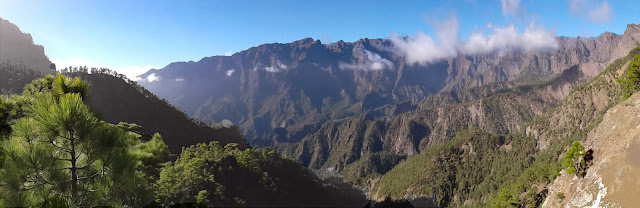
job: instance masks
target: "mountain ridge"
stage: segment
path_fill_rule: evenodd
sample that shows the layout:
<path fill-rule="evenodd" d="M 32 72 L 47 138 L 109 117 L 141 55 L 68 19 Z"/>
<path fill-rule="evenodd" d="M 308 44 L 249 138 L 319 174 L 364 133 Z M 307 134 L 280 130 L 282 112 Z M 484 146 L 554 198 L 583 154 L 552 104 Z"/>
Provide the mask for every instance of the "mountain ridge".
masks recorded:
<path fill-rule="evenodd" d="M 416 104 L 431 95 L 440 92 L 455 92 L 496 83 L 510 82 L 514 85 L 525 84 L 555 77 L 576 64 L 589 77 L 595 77 L 614 58 L 624 55 L 630 49 L 626 44 L 638 41 L 637 25 L 630 24 L 623 35 L 606 32 L 594 38 L 576 38 L 556 37 L 562 47 L 554 52 L 532 52 L 512 51 L 474 55 L 461 54 L 457 57 L 434 62 L 426 66 L 407 64 L 402 57 L 394 53 L 391 41 L 387 39 L 363 39 L 353 42 L 340 41 L 324 45 L 318 40 L 307 38 L 289 43 L 264 44 L 241 51 L 229 56 L 217 56 L 205 57 L 196 62 L 174 62 L 161 69 L 153 69 L 140 76 L 139 84 L 181 108 L 189 115 L 206 122 L 218 122 L 224 118 L 238 124 L 250 143 L 268 145 L 284 142 L 296 142 L 318 129 L 323 122 L 366 114 L 384 106 L 408 102 Z"/>
<path fill-rule="evenodd" d="M 185 147 L 196 144 L 217 141 L 222 145 L 236 143 L 241 150 L 249 147 L 236 127 L 232 125 L 228 126 L 216 125 L 208 126 L 187 116 L 181 111 L 123 76 L 105 69 L 101 70 L 94 70 L 90 73 L 86 73 L 81 70 L 63 73 L 68 76 L 79 77 L 89 83 L 91 87 L 91 93 L 87 101 L 87 105 L 99 113 L 100 117 L 107 122 L 114 123 L 122 122 L 133 123 L 140 126 L 143 134 L 150 135 L 156 132 L 160 134 L 172 153 L 177 154 Z"/>
<path fill-rule="evenodd" d="M 22 32 L 16 25 L 0 17 L 0 61 L 9 61 L 18 64 L 23 64 L 42 73 L 46 73 L 48 74 L 55 73 L 56 67 L 45 54 L 43 45 L 35 45 L 31 34 Z"/>
<path fill-rule="evenodd" d="M 580 201 L 581 197 L 594 193 L 591 185 L 588 192 L 583 192 L 575 186 L 567 184 L 577 180 L 562 171 L 560 177 L 556 179 L 562 167 L 561 159 L 568 146 L 573 142 L 586 140 L 587 147 L 594 149 L 596 161 L 603 161 L 600 154 L 611 155 L 600 151 L 611 151 L 609 147 L 603 147 L 592 144 L 612 142 L 605 140 L 598 140 L 593 137 L 607 138 L 616 135 L 624 136 L 626 144 L 630 144 L 629 138 L 635 138 L 634 130 L 629 130 L 629 135 L 617 133 L 611 123 L 619 122 L 607 114 L 613 114 L 611 108 L 622 101 L 627 104 L 625 108 L 619 104 L 617 108 L 636 109 L 637 94 L 632 101 L 621 100 L 622 90 L 616 80 L 623 77 L 632 57 L 640 54 L 640 48 L 635 48 L 629 52 L 627 56 L 617 59 L 600 74 L 586 83 L 570 89 L 567 96 L 559 103 L 526 123 L 518 131 L 505 134 L 472 128 L 458 132 L 452 140 L 429 148 L 417 155 L 396 166 L 381 178 L 366 181 L 371 188 L 370 196 L 379 199 L 388 196 L 399 198 L 415 195 L 435 195 L 440 204 L 475 206 L 484 205 L 495 206 L 503 202 L 524 207 L 545 205 L 554 207 L 570 202 Z M 588 187 L 595 180 L 591 179 L 579 181 L 581 187 Z M 624 121 L 637 122 L 635 116 L 623 116 Z M 564 192 L 569 200 L 558 199 L 557 192 Z M 509 162 L 504 162 L 515 157 L 522 158 Z M 446 173 L 437 172 L 438 169 Z"/>

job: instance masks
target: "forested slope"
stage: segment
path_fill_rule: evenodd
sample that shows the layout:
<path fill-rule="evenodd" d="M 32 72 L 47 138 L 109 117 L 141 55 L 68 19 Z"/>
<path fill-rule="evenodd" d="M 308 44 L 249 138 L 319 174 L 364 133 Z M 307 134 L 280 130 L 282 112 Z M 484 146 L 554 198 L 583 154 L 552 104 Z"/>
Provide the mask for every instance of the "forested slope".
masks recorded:
<path fill-rule="evenodd" d="M 35 71 L 23 65 L 4 61 L 0 61 L 0 91 L 2 94 L 17 93 L 21 93 L 25 85 L 29 83 L 33 80 L 43 75 L 39 72 Z"/>
<path fill-rule="evenodd" d="M 418 156 L 409 158 L 384 175 L 372 193 L 374 197 L 381 198 L 388 196 L 400 198 L 410 195 L 434 196 L 439 205 L 496 206 L 539 206 L 547 196 L 547 186 L 557 176 L 562 166 L 558 161 L 564 150 L 571 142 L 584 140 L 588 132 L 600 122 L 604 113 L 622 98 L 621 86 L 615 81 L 621 78 L 628 67 L 628 62 L 636 55 L 640 54 L 640 49 L 635 48 L 625 57 L 618 59 L 589 83 L 573 88 L 568 96 L 557 106 L 529 122 L 517 134 L 503 135 L 475 130 L 459 132 L 454 139 L 444 144 L 428 148 Z"/>
<path fill-rule="evenodd" d="M 182 148 L 199 143 L 207 143 L 213 141 L 217 141 L 224 145 L 230 143 L 237 143 L 239 148 L 245 148 L 249 145 L 244 141 L 243 137 L 235 126 L 223 127 L 219 125 L 207 125 L 189 117 L 181 111 L 162 100 L 134 82 L 103 68 L 103 72 L 95 69 L 91 74 L 78 70 L 64 74 L 71 76 L 77 76 L 88 82 L 92 88 L 87 103 L 91 108 L 98 112 L 101 118 L 108 122 L 114 123 L 121 122 L 134 123 L 141 126 L 143 131 L 148 134 L 156 132 L 162 135 L 165 142 L 173 153 L 179 153 Z"/>

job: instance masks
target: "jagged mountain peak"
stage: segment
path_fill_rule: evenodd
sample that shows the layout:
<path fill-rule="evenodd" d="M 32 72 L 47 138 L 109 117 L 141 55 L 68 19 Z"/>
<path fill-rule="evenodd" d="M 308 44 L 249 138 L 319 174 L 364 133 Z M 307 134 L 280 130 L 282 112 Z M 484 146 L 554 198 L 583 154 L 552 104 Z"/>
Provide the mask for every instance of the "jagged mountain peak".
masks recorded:
<path fill-rule="evenodd" d="M 629 25 L 628 23 L 625 31 L 625 33 L 635 33 L 640 32 L 640 24 L 636 24 L 630 23 Z"/>

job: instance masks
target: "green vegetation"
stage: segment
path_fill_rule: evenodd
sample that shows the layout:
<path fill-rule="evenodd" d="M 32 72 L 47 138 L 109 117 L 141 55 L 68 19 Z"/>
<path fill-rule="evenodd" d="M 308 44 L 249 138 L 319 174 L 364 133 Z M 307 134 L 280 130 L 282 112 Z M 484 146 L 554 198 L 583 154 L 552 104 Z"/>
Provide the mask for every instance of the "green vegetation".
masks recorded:
<path fill-rule="evenodd" d="M 368 179 L 380 177 L 390 170 L 407 157 L 388 152 L 384 152 L 368 153 L 355 162 L 351 163 L 344 168 L 340 173 L 346 182 L 357 185 L 364 185 Z"/>
<path fill-rule="evenodd" d="M 11 122 L 17 118 L 22 117 L 22 109 L 20 106 L 23 104 L 22 99 L 15 99 L 14 97 L 4 96 L 0 96 L 0 138 L 5 135 L 11 134 Z"/>
<path fill-rule="evenodd" d="M 202 143 L 184 148 L 176 161 L 169 161 L 169 151 L 159 134 L 145 137 L 140 126 L 127 123 L 111 124 L 96 115 L 98 111 L 86 105 L 91 98 L 89 84 L 79 78 L 72 78 L 56 75 L 37 79 L 25 87 L 21 95 L 0 95 L 0 206 L 143 206 L 153 201 L 158 206 L 178 206 L 192 203 L 198 206 L 311 206 L 360 205 L 358 192 L 347 192 L 341 185 L 320 180 L 313 173 L 291 160 L 283 158 L 270 149 L 248 148 L 229 142 Z M 607 109 L 624 97 L 639 89 L 640 70 L 639 49 L 634 49 L 630 55 L 616 61 L 590 83 L 573 89 L 572 93 L 558 106 L 524 126 L 529 136 L 522 134 L 499 134 L 476 129 L 470 129 L 458 132 L 452 140 L 429 148 L 403 162 L 403 157 L 388 152 L 368 153 L 355 158 L 359 159 L 345 167 L 341 173 L 347 181 L 362 185 L 368 179 L 382 176 L 376 188 L 377 197 L 391 200 L 422 195 L 432 196 L 439 206 L 538 207 L 547 196 L 545 189 L 563 167 L 570 173 L 581 173 L 586 166 L 584 159 L 584 147 L 579 143 L 600 121 Z M 504 108 L 493 102 L 488 102 L 481 107 L 489 117 L 499 117 Z M 427 133 L 418 123 L 408 129 L 410 135 L 420 139 Z M 621 79 L 618 71 L 627 60 L 631 60 L 625 78 Z M 354 130 L 368 132 L 365 118 L 361 125 L 354 122 Z M 525 111 L 514 113 L 526 118 Z M 106 77 L 98 77 L 94 83 L 98 83 Z M 501 129 L 497 123 L 492 129 Z M 554 196 L 561 201 L 564 196 Z"/>
<path fill-rule="evenodd" d="M 68 78 L 58 75 L 37 80 L 26 87 L 22 95 L 4 99 L 4 103 L 15 103 L 8 100 L 21 100 L 25 103 L 21 108 L 25 116 L 17 119 L 17 113 L 12 113 L 11 131 L 4 131 L 7 136 L 0 143 L 3 155 L 3 165 L 0 174 L 0 197 L 2 205 L 7 207 L 44 206 L 144 206 L 154 199 L 151 193 L 154 172 L 151 167 L 158 167 L 169 153 L 158 134 L 149 142 L 142 142 L 139 135 L 116 126 L 98 120 L 83 102 L 89 91 L 88 84 L 76 78 Z M 15 104 L 10 112 L 18 111 Z"/>
<path fill-rule="evenodd" d="M 177 203 L 204 203 L 215 206 L 259 206 L 263 205 L 276 206 L 326 206 L 345 205 L 360 206 L 364 204 L 360 201 L 351 199 L 349 197 L 362 198 L 361 194 L 354 192 L 350 195 L 337 188 L 325 187 L 311 172 L 292 160 L 282 158 L 273 150 L 261 148 L 238 149 L 235 144 L 230 144 L 223 147 L 216 142 L 208 144 L 200 144 L 185 148 L 179 158 L 173 163 L 166 164 L 161 170 L 160 177 L 156 184 L 156 194 L 161 205 L 168 206 Z"/>
<path fill-rule="evenodd" d="M 615 61 L 610 65 L 603 72 L 586 84 L 573 88 L 571 92 L 561 104 L 529 122 L 526 126 L 532 130 L 539 130 L 543 132 L 537 136 L 539 140 L 547 140 L 549 146 L 536 153 L 535 160 L 523 170 L 526 173 L 512 179 L 502 185 L 497 192 L 491 194 L 487 205 L 491 207 L 538 207 L 547 196 L 545 192 L 533 193 L 538 191 L 535 187 L 552 182 L 563 167 L 563 162 L 560 157 L 573 142 L 583 140 L 588 132 L 597 126 L 605 112 L 617 103 L 622 95 L 621 87 L 615 81 L 618 76 L 618 71 L 623 70 L 622 66 L 640 52 L 640 48 L 635 48 L 626 56 Z M 599 102 L 606 102 L 599 109 L 595 103 L 598 93 L 604 93 L 605 97 Z M 564 125 L 552 125 L 560 120 L 565 120 Z"/>
<path fill-rule="evenodd" d="M 144 127 L 137 132 L 149 139 L 155 133 L 161 134 L 170 151 L 175 154 L 179 154 L 182 147 L 214 141 L 218 141 L 223 145 L 230 143 L 237 143 L 239 148 L 248 148 L 247 144 L 236 127 L 214 129 L 206 124 L 193 119 L 180 110 L 169 104 L 166 100 L 160 99 L 155 95 L 133 81 L 127 79 L 123 76 L 107 69 L 101 68 L 88 69 L 83 67 L 61 69 L 61 72 L 66 76 L 79 78 L 91 84 L 91 93 L 97 96 L 90 96 L 84 101 L 100 119 L 110 123 L 116 124 L 120 122 L 134 123 Z"/>
<path fill-rule="evenodd" d="M 633 61 L 634 57 L 640 55 L 640 48 L 635 48 L 626 56 L 615 61 L 602 72 L 588 83 L 574 88 L 564 101 L 557 107 L 536 118 L 526 125 L 530 130 L 541 130 L 542 133 L 538 135 L 538 140 L 545 140 L 549 141 L 549 146 L 538 152 L 533 163 L 524 170 L 532 174 L 524 174 L 515 178 L 504 184 L 500 188 L 495 194 L 491 194 L 488 205 L 495 207 L 535 207 L 545 199 L 545 195 L 541 194 L 536 198 L 531 194 L 532 190 L 526 188 L 551 182 L 562 168 L 564 162 L 559 158 L 573 142 L 583 140 L 588 132 L 594 128 L 602 121 L 602 117 L 606 111 L 620 101 L 619 97 L 624 97 L 622 87 L 619 83 L 619 73 L 625 63 Z M 594 102 L 599 93 L 604 93 L 604 99 L 599 102 L 606 102 L 599 109 Z M 545 169 L 553 169 L 553 175 L 545 174 Z M 564 125 L 552 125 L 560 120 L 565 120 Z M 551 176 L 544 180 L 532 180 L 535 178 L 544 179 L 546 175 Z"/>
<path fill-rule="evenodd" d="M 385 175 L 380 182 L 378 196 L 390 196 L 394 198 L 400 198 L 406 194 L 413 195 L 425 194 L 434 196 L 436 203 L 440 206 L 462 206 L 467 200 L 474 205 L 480 205 L 484 196 L 495 191 L 505 182 L 522 174 L 524 169 L 533 158 L 535 151 L 535 140 L 521 135 L 500 135 L 475 129 L 458 132 L 454 138 L 445 144 L 437 145 L 427 149 L 419 155 L 410 158 L 405 162 L 401 163 Z"/>
<path fill-rule="evenodd" d="M 585 170 L 586 166 L 584 158 L 585 154 L 584 147 L 577 141 L 575 141 L 567 151 L 564 156 L 563 161 L 563 166 L 567 169 L 567 173 L 571 174 L 575 173 L 577 176 L 584 168 Z"/>
<path fill-rule="evenodd" d="M 4 61 L 0 61 L 0 94 L 5 94 L 5 95 L 13 93 L 22 93 L 23 87 L 29 83 L 33 80 L 41 76 L 41 73 L 30 69 L 23 65 L 8 62 Z"/>
<path fill-rule="evenodd" d="M 514 177 L 512 176 L 495 192 L 490 195 L 489 202 L 483 205 L 490 207 L 539 207 L 546 197 L 546 193 L 538 188 L 540 186 L 544 187 L 544 185 L 553 180 L 559 175 L 558 171 L 562 168 L 559 163 L 554 161 L 553 157 L 546 153 L 538 153 L 534 161 L 523 170 L 522 174 Z"/>
<path fill-rule="evenodd" d="M 497 207 L 539 207 L 546 197 L 545 186 L 558 176 L 564 162 L 559 156 L 571 149 L 572 142 L 583 140 L 588 132 L 597 126 L 605 112 L 619 101 L 623 93 L 622 86 L 615 82 L 620 76 L 624 63 L 638 61 L 633 59 L 640 54 L 640 48 L 635 48 L 626 56 L 615 61 L 599 75 L 587 84 L 573 88 L 570 94 L 558 106 L 535 118 L 522 128 L 535 138 L 511 135 L 512 146 L 510 151 L 502 152 L 496 151 L 497 147 L 507 143 L 496 142 L 500 136 L 492 133 L 475 130 L 468 130 L 460 132 L 449 142 L 427 148 L 419 155 L 409 158 L 384 175 L 378 186 L 378 197 L 390 196 L 396 198 L 425 194 L 434 196 L 437 203 L 442 206 Z M 470 142 L 479 159 L 475 159 L 463 149 Z M 477 165 L 481 163 L 495 162 L 499 166 Z M 481 180 L 470 177 L 479 172 Z M 572 152 L 580 152 L 578 146 L 574 145 Z M 629 70 L 635 70 L 636 64 L 630 64 Z M 481 145 L 496 145 L 493 149 Z M 474 141 L 484 141 L 478 146 Z M 569 154 L 572 161 L 575 154 Z M 473 165 L 473 169 L 464 166 Z M 503 166 L 505 170 L 498 169 Z"/>
<path fill-rule="evenodd" d="M 182 153 L 175 162 L 170 161 L 169 149 L 159 134 L 147 135 L 140 125 L 121 122 L 116 125 L 100 120 L 96 111 L 85 104 L 93 96 L 89 96 L 90 85 L 78 77 L 72 78 L 59 75 L 48 75 L 25 86 L 22 95 L 0 95 L 0 207 L 75 207 L 92 206 L 127 207 L 158 206 L 265 206 L 363 206 L 366 202 L 361 192 L 344 184 L 330 183 L 318 179 L 313 173 L 294 161 L 280 157 L 274 150 L 242 147 L 235 143 L 227 143 L 223 148 L 218 141 L 207 144 L 199 144 L 183 149 Z"/>
<path fill-rule="evenodd" d="M 627 76 L 622 79 L 618 79 L 617 82 L 621 85 L 623 92 L 623 98 L 627 98 L 631 96 L 636 91 L 640 90 L 640 57 L 639 55 L 635 55 L 633 59 L 629 62 L 629 67 L 627 71 L 626 70 L 626 75 Z"/>

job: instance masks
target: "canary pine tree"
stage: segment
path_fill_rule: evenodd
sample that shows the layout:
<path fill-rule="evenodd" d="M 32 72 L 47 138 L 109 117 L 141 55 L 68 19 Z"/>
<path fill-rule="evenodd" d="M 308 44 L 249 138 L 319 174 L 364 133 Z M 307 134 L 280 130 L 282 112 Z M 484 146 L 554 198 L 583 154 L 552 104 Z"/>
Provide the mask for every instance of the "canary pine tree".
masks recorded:
<path fill-rule="evenodd" d="M 153 200 L 152 182 L 158 173 L 157 167 L 164 161 L 168 151 L 158 134 L 148 142 L 142 142 L 139 135 L 119 126 L 106 123 L 97 119 L 83 102 L 83 97 L 87 96 L 88 85 L 80 80 L 59 76 L 36 80 L 25 88 L 24 96 L 28 98 L 25 107 L 25 117 L 18 119 L 12 126 L 12 132 L 8 139 L 0 143 L 4 157 L 3 166 L 0 172 L 0 195 L 2 206 L 16 207 L 37 206 L 67 206 L 71 207 L 86 206 L 143 206 Z"/>

